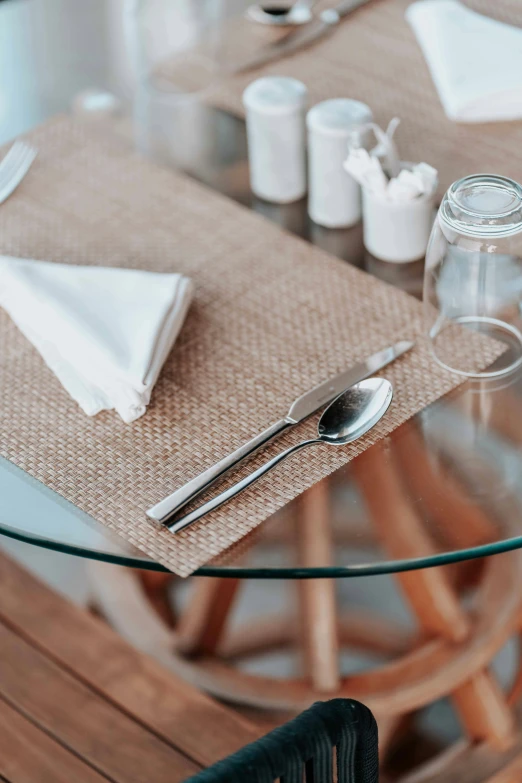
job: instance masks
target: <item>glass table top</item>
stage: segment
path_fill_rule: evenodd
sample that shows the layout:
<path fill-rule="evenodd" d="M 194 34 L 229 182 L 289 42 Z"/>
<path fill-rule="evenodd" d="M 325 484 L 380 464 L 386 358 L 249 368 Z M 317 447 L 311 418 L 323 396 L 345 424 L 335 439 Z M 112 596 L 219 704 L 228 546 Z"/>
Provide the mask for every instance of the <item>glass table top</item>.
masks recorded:
<path fill-rule="evenodd" d="M 294 500 L 231 550 L 196 573 L 204 575 L 274 578 L 347 577 L 392 572 L 465 560 L 522 547 L 522 378 L 520 374 L 491 381 L 469 382 L 395 431 L 392 435 Z M 54 31 L 61 30 L 72 5 L 45 0 L 9 0 L 0 6 L 0 30 L 6 41 L 26 39 L 30 30 L 35 42 L 33 60 L 15 63 L 18 49 L 0 48 L 7 65 L 0 69 L 0 90 L 6 109 L 1 142 L 70 106 L 79 92 L 94 85 L 128 96 L 129 69 L 124 66 L 115 15 L 102 37 L 97 26 L 102 14 L 102 3 L 87 4 L 80 15 L 66 20 L 86 41 L 89 57 L 52 45 Z M 183 143 L 173 148 L 155 117 L 149 128 L 150 106 L 140 115 L 139 148 L 165 165 L 178 165 L 197 179 L 340 258 L 419 297 L 422 289 L 423 263 L 387 264 L 369 256 L 363 248 L 361 225 L 349 230 L 328 230 L 313 224 L 308 218 L 305 200 L 281 207 L 255 199 L 249 190 L 244 123 L 235 117 L 200 106 L 197 125 L 190 124 L 190 159 L 183 159 Z M 143 569 L 165 570 L 88 516 L 5 460 L 0 459 L 0 534 L 62 552 Z M 44 73 L 56 72 L 55 92 L 37 89 Z M 39 54 L 45 53 L 46 69 L 42 69 Z M 68 68 L 68 57 L 81 58 Z M 35 24 L 45 16 L 46 27 Z"/>

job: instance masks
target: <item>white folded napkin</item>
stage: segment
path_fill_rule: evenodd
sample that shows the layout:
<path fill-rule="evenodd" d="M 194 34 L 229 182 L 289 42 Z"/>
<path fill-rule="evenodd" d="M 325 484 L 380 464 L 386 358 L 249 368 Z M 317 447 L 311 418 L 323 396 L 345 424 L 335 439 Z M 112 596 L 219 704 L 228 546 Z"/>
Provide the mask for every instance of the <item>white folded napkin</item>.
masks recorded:
<path fill-rule="evenodd" d="M 456 0 L 420 0 L 407 8 L 406 17 L 413 29 L 425 56 L 446 114 L 452 120 L 468 123 L 518 119 L 522 117 L 522 29 L 502 23 L 472 11 Z"/>
<path fill-rule="evenodd" d="M 0 304 L 35 347 L 69 393 L 90 417 L 102 410 L 115 409 L 125 422 L 132 422 L 144 413 L 160 371 L 182 325 L 192 297 L 192 282 L 179 274 L 166 274 L 135 270 L 61 264 L 0 256 Z"/>

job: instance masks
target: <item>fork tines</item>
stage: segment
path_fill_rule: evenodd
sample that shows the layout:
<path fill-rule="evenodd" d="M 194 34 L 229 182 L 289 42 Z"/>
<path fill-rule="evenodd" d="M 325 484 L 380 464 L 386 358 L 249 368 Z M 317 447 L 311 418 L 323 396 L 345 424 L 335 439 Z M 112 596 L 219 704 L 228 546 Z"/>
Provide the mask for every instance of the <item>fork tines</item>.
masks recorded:
<path fill-rule="evenodd" d="M 20 183 L 26 174 L 34 160 L 37 154 L 37 149 L 23 141 L 16 141 L 0 163 L 0 204 L 8 198 Z"/>

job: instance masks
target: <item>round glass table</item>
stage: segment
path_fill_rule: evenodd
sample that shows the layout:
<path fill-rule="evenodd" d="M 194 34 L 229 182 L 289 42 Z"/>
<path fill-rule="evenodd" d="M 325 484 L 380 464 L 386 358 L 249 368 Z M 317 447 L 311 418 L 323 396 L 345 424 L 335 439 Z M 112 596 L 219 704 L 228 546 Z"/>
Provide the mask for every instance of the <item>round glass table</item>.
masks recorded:
<path fill-rule="evenodd" d="M 123 636 L 179 675 L 215 695 L 245 706 L 296 711 L 325 696 L 350 696 L 365 702 L 378 716 L 382 756 L 403 736 L 405 726 L 438 700 L 449 696 L 466 737 L 439 760 L 447 771 L 443 779 L 460 779 L 476 768 L 474 783 L 484 783 L 483 769 L 500 770 L 522 753 L 522 716 L 514 708 L 522 693 L 522 664 L 517 654 L 510 674 L 498 682 L 492 662 L 508 641 L 519 639 L 522 562 L 522 550 L 522 380 L 521 374 L 494 381 L 468 382 L 415 417 L 383 441 L 297 498 L 230 550 L 195 573 L 205 579 L 180 580 L 12 464 L 0 458 L 0 535 L 89 560 L 92 604 Z M 72 105 L 81 110 L 78 94 L 95 86 L 114 92 L 123 99 L 131 92 L 133 72 L 125 58 L 122 17 L 129 3 L 97 0 L 82 5 L 44 0 L 9 0 L 0 4 L 0 49 L 0 91 L 3 111 L 0 139 L 2 143 Z M 348 230 L 327 230 L 309 222 L 305 201 L 282 207 L 255 200 L 249 190 L 244 123 L 230 115 L 201 106 L 184 129 L 190 144 L 174 133 L 170 117 L 163 128 L 157 115 L 147 128 L 154 106 L 137 113 L 140 149 L 166 165 L 177 165 L 204 183 L 336 256 L 420 298 L 424 264 L 386 264 L 364 251 L 361 226 Z M 270 656 L 288 655 L 283 673 L 270 669 Z M 343 577 L 395 574 L 351 583 Z M 415 780 L 434 780 L 430 764 Z M 76 46 L 62 46 L 65 26 Z"/>
<path fill-rule="evenodd" d="M 274 516 L 233 550 L 196 572 L 201 575 L 270 578 L 345 577 L 402 571 L 475 558 L 522 547 L 522 424 L 522 384 L 518 375 L 495 382 L 466 383 L 450 396 L 431 406 L 353 464 L 334 473 Z M 4 48 L 4 54 L 13 67 L 1 69 L 0 84 L 6 103 L 2 142 L 70 106 L 82 112 L 81 94 L 94 84 L 117 93 L 124 103 L 132 85 L 132 68 L 123 58 L 123 28 L 118 20 L 125 7 L 115 3 L 114 18 L 105 19 L 99 1 L 84 11 L 91 22 L 46 0 L 15 1 L 1 5 L 0 18 L 7 42 L 33 35 L 34 58 L 16 60 L 18 49 Z M 165 165 L 176 165 L 204 183 L 329 252 L 420 298 L 422 289 L 423 263 L 389 264 L 371 257 L 363 247 L 361 225 L 348 230 L 328 230 L 309 221 L 305 200 L 281 207 L 254 198 L 249 189 L 244 121 L 201 104 L 190 112 L 190 121 L 154 104 L 154 95 L 143 95 L 135 119 L 135 137 L 141 150 Z M 0 458 L 0 534 L 58 551 L 136 568 L 162 571 L 161 567 L 20 470 Z M 65 15 L 70 30 L 80 32 L 84 47 L 73 54 L 57 45 Z M 43 60 L 56 88 L 50 97 L 44 90 L 36 102 L 34 86 L 40 83 Z M 310 528 L 310 546 L 301 546 L 301 524 Z M 96 34 L 102 15 L 107 24 L 107 36 Z M 45 29 L 37 24 L 42 14 L 48 20 Z M 392 527 L 400 531 L 397 541 L 390 537 Z M 175 126 L 176 145 L 171 144 Z"/>
<path fill-rule="evenodd" d="M 522 373 L 497 379 L 468 382 L 409 421 L 381 443 L 286 506 L 234 548 L 197 571 L 197 575 L 273 579 L 339 578 L 406 571 L 483 557 L 522 547 Z M 422 290 L 423 263 L 391 264 L 375 259 L 364 250 L 361 226 L 340 230 L 324 229 L 308 219 L 306 200 L 283 206 L 269 204 L 254 197 L 249 188 L 244 121 L 206 106 L 198 106 L 197 151 L 194 155 L 194 126 L 189 124 L 193 144 L 173 148 L 167 143 L 172 125 L 163 132 L 149 100 L 146 111 L 138 112 L 137 142 L 140 150 L 164 165 L 173 165 L 299 236 L 348 262 L 420 298 Z M 0 534 L 57 551 L 145 570 L 162 571 L 163 567 L 144 556 L 82 512 L 8 462 L 0 459 Z M 189 157 L 184 159 L 182 150 L 189 149 Z M 119 121 L 127 128 L 125 116 Z"/>

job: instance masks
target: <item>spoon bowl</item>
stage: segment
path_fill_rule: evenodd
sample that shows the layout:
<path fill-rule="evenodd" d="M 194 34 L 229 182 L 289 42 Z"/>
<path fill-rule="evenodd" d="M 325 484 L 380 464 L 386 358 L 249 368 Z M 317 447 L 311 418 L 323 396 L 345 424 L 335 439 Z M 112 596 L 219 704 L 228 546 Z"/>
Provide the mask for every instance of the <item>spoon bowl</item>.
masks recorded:
<path fill-rule="evenodd" d="M 369 378 L 351 387 L 336 398 L 323 413 L 318 425 L 318 436 L 321 441 L 334 445 L 345 445 L 359 438 L 371 429 L 377 423 L 387 410 L 392 401 L 393 391 L 391 383 L 385 379 L 377 378 Z"/>

